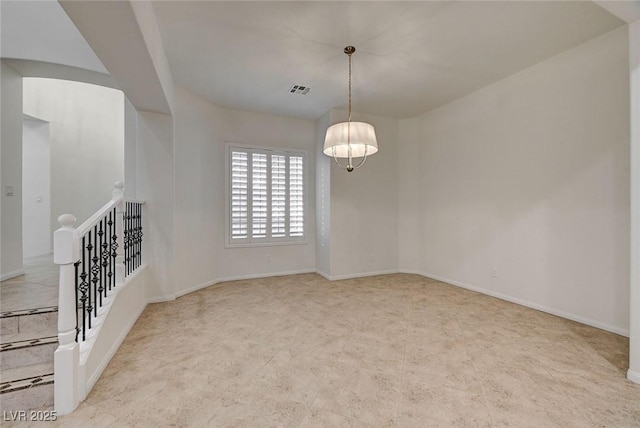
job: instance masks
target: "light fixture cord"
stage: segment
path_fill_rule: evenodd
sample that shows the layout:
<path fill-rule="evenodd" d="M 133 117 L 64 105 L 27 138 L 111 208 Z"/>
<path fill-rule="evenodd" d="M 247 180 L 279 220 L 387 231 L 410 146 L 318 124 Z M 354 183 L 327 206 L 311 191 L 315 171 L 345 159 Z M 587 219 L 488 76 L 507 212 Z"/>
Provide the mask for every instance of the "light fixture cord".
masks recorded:
<path fill-rule="evenodd" d="M 351 84 L 352 76 L 352 54 L 348 54 L 349 60 L 349 67 L 348 74 L 349 72 L 348 90 L 348 122 L 351 122 L 352 116 L 352 82 Z"/>
<path fill-rule="evenodd" d="M 350 140 L 350 126 L 352 118 L 352 82 L 351 84 L 352 78 L 352 53 L 348 53 L 349 63 L 349 70 L 348 93 L 348 139 L 347 143 L 348 151 L 348 167 L 352 169 L 353 168 L 352 163 L 352 152 Z"/>

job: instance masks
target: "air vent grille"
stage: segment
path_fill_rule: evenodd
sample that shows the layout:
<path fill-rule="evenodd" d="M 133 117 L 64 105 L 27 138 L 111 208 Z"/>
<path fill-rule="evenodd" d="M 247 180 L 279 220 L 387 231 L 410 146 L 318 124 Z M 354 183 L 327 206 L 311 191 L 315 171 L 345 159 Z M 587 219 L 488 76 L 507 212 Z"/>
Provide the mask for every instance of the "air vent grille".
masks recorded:
<path fill-rule="evenodd" d="M 293 94 L 299 94 L 304 95 L 308 94 L 311 88 L 310 87 L 296 84 L 295 84 L 290 88 L 289 92 Z"/>

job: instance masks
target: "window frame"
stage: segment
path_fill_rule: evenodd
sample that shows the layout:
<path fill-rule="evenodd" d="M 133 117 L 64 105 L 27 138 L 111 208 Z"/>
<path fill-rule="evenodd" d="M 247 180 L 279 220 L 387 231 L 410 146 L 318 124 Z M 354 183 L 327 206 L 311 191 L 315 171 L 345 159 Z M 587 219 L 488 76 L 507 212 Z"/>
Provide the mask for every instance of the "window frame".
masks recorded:
<path fill-rule="evenodd" d="M 309 212 L 309 173 L 308 169 L 309 159 L 309 152 L 305 150 L 282 147 L 251 145 L 242 143 L 226 142 L 225 146 L 225 248 L 262 247 L 307 244 L 309 230 L 308 226 Z M 232 198 L 231 185 L 232 161 L 231 154 L 234 149 L 248 153 L 250 159 L 253 153 L 262 153 L 267 155 L 267 222 L 266 226 L 267 238 L 251 238 L 252 227 L 251 184 L 247 188 L 247 238 L 231 239 Z M 303 170 L 302 178 L 303 188 L 303 237 L 272 237 L 272 225 L 271 221 L 272 213 L 272 203 L 271 194 L 272 190 L 271 171 L 271 154 L 286 155 L 286 185 L 288 190 L 290 185 L 289 176 L 289 156 L 298 156 L 303 158 L 302 166 Z M 286 198 L 286 222 L 288 227 L 290 199 Z M 247 178 L 249 183 L 251 175 L 249 174 Z"/>

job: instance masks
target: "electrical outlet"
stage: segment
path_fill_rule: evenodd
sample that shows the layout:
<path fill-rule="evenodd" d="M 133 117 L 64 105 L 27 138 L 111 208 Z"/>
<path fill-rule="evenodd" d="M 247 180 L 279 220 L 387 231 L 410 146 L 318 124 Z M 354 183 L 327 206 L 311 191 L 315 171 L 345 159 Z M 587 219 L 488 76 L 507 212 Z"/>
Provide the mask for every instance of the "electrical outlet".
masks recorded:
<path fill-rule="evenodd" d="M 375 257 L 372 253 L 372 255 L 370 255 L 369 260 L 371 263 L 375 262 Z"/>
<path fill-rule="evenodd" d="M 14 195 L 14 186 L 8 185 L 6 186 L 5 187 L 5 195 L 9 197 L 13 197 Z"/>
<path fill-rule="evenodd" d="M 491 268 L 490 273 L 491 277 L 496 278 L 497 278 L 497 270 L 494 266 L 494 268 Z"/>
<path fill-rule="evenodd" d="M 266 257 L 266 261 L 269 262 L 273 261 L 272 260 L 271 256 L 269 253 Z"/>

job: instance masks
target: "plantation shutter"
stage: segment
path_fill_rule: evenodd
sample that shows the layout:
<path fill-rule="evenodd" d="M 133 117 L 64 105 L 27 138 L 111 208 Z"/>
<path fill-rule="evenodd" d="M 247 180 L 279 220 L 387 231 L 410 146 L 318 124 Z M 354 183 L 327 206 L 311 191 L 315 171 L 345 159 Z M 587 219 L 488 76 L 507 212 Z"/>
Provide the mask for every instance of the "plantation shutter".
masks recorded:
<path fill-rule="evenodd" d="M 305 155 L 273 150 L 252 148 L 230 147 L 229 152 L 230 165 L 229 180 L 229 244 L 241 244 L 300 241 L 304 241 L 305 179 Z"/>
<path fill-rule="evenodd" d="M 230 236 L 232 240 L 248 239 L 248 156 L 247 152 L 231 151 L 231 227 Z"/>

